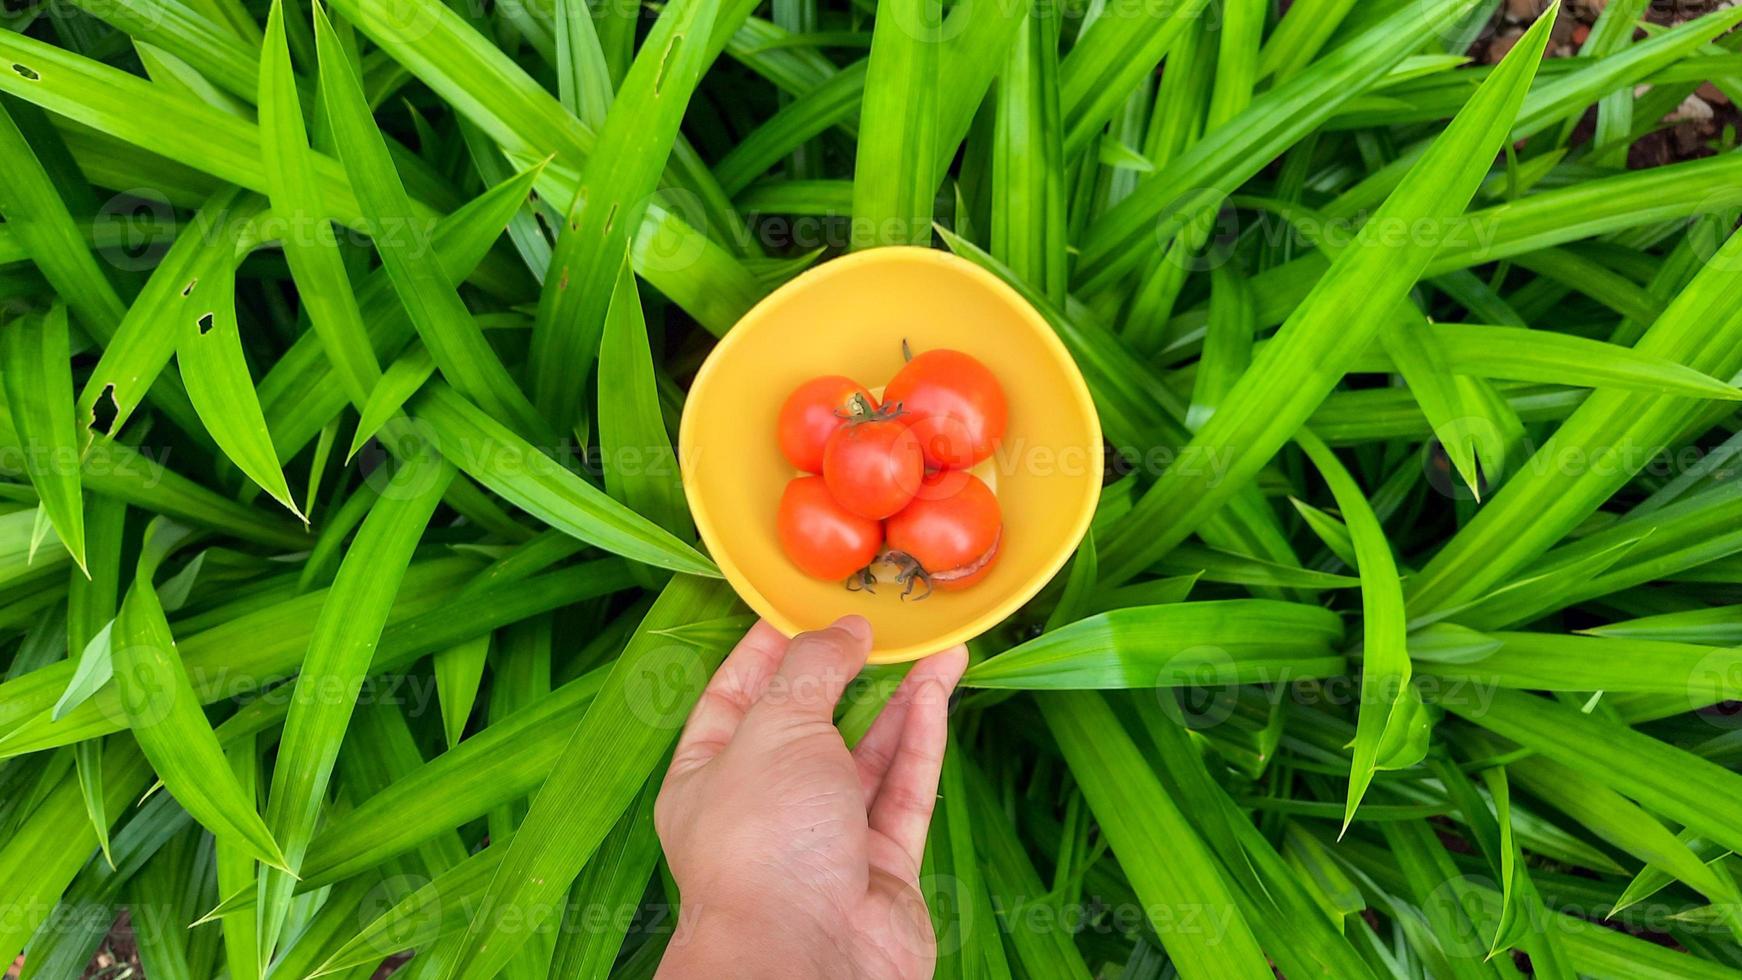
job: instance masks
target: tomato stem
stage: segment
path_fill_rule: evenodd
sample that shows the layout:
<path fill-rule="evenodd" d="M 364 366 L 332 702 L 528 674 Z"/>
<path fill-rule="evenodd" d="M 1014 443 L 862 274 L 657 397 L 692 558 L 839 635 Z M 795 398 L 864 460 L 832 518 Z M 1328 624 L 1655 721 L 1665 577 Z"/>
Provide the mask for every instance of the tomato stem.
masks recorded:
<path fill-rule="evenodd" d="M 871 570 L 871 566 L 867 565 L 848 576 L 843 583 L 848 592 L 864 591 L 875 595 L 876 576 Z"/>
<path fill-rule="evenodd" d="M 897 567 L 896 582 L 904 586 L 900 596 L 903 602 L 911 597 L 916 602 L 931 596 L 933 589 L 932 576 L 917 559 L 907 553 L 898 551 L 885 552 L 884 560 Z M 917 596 L 913 595 L 916 585 L 924 585 L 924 591 Z"/>
<path fill-rule="evenodd" d="M 855 392 L 851 397 L 848 410 L 844 413 L 838 409 L 835 413 L 837 417 L 845 419 L 850 426 L 870 422 L 892 420 L 904 414 L 903 406 L 899 402 L 892 405 L 873 406 L 863 394 Z"/>

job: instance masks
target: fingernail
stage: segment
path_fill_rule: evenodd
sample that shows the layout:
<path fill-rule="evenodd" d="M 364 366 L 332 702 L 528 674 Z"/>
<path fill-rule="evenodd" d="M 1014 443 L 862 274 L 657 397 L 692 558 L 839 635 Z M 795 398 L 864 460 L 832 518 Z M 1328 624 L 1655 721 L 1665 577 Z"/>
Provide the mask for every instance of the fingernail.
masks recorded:
<path fill-rule="evenodd" d="M 856 615 L 848 615 L 841 618 L 834 623 L 834 627 L 847 632 L 863 643 L 869 644 L 872 638 L 872 629 L 870 623 L 864 617 Z"/>

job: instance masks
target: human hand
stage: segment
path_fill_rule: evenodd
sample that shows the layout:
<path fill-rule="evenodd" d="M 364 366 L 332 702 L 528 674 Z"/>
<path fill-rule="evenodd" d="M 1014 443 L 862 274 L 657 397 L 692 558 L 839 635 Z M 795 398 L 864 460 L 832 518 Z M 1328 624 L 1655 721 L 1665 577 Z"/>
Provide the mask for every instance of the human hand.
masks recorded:
<path fill-rule="evenodd" d="M 788 640 L 766 622 L 758 622 L 726 659 L 694 709 L 682 735 L 655 806 L 655 824 L 684 905 L 684 922 L 659 968 L 659 980 L 728 977 L 930 978 L 935 962 L 935 940 L 918 884 L 921 857 L 934 804 L 945 742 L 949 695 L 967 664 L 961 645 L 916 663 L 860 743 L 850 751 L 831 719 L 837 700 L 867 660 L 872 629 L 862 617 L 848 616 L 829 627 Z"/>

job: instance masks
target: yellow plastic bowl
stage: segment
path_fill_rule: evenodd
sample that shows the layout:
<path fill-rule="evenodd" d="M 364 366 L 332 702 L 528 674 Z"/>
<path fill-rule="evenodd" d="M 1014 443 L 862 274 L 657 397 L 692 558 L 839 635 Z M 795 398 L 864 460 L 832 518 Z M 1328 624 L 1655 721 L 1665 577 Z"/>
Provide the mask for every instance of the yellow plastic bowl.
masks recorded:
<path fill-rule="evenodd" d="M 756 612 L 788 635 L 828 625 L 843 614 L 863 614 L 875 628 L 874 664 L 915 660 L 975 637 L 1011 614 L 1045 585 L 1067 561 L 1090 523 L 1102 481 L 1102 437 L 1089 392 L 1069 353 L 1042 317 L 1003 281 L 966 260 L 930 248 L 898 247 L 869 250 L 824 263 L 789 282 L 759 303 L 735 325 L 702 365 L 686 401 L 678 444 L 684 488 L 703 541 L 731 585 Z M 936 348 L 960 349 L 983 361 L 1001 381 L 1009 404 L 1007 432 L 987 474 L 1001 505 L 1004 527 L 999 559 L 985 579 L 968 588 L 903 602 L 892 584 L 870 594 L 808 577 L 788 560 L 778 542 L 775 512 L 785 484 L 797 474 L 779 451 L 776 435 L 778 411 L 793 388 L 817 375 L 842 374 L 878 392 L 901 367 L 903 338 L 918 352 Z"/>

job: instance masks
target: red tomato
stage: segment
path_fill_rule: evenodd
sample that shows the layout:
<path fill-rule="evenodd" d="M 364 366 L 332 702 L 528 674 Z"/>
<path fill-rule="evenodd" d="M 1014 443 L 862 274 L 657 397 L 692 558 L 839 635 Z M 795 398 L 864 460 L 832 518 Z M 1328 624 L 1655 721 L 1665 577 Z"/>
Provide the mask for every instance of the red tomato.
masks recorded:
<path fill-rule="evenodd" d="M 874 406 L 875 402 L 867 389 L 851 379 L 841 376 L 822 376 L 807 381 L 792 392 L 781 409 L 778 421 L 779 443 L 782 453 L 795 468 L 808 473 L 822 473 L 824 446 L 829 436 L 843 423 L 856 395 Z"/>
<path fill-rule="evenodd" d="M 938 348 L 912 357 L 884 390 L 883 405 L 900 407 L 903 417 L 920 442 L 927 466 L 934 469 L 966 469 L 991 455 L 1005 431 L 1008 410 L 1004 393 L 993 373 L 977 359 L 959 351 Z"/>
<path fill-rule="evenodd" d="M 786 554 L 806 574 L 822 579 L 843 580 L 858 573 L 875 559 L 882 544 L 883 534 L 880 522 L 855 515 L 837 503 L 820 476 L 797 477 L 788 483 L 780 502 L 777 521 L 779 539 Z"/>
<path fill-rule="evenodd" d="M 825 445 L 823 477 L 836 500 L 846 509 L 865 518 L 881 520 L 904 508 L 914 497 L 924 475 L 924 459 L 918 440 L 902 421 L 870 408 L 868 401 L 857 404 L 854 416 L 832 434 Z"/>
<path fill-rule="evenodd" d="M 996 498 L 981 480 L 971 474 L 954 471 L 939 471 L 928 475 L 918 497 L 908 506 L 885 522 L 885 541 L 896 565 L 906 565 L 901 576 L 911 587 L 915 579 L 930 587 L 947 590 L 964 588 L 981 580 L 996 561 L 1001 540 L 1001 512 Z"/>

